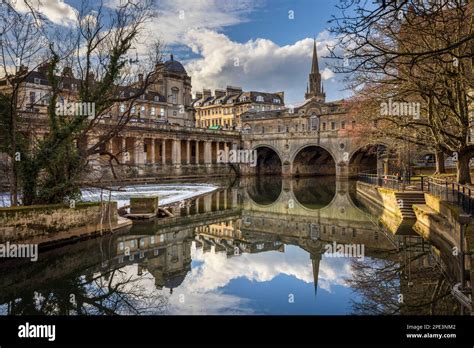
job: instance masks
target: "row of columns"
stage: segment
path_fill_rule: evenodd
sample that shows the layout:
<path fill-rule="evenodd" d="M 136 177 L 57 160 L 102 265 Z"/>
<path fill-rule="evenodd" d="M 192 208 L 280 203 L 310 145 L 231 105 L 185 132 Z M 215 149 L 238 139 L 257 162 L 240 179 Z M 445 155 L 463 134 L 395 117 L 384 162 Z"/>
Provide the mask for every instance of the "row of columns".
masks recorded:
<path fill-rule="evenodd" d="M 121 158 L 123 163 L 139 165 L 149 164 L 174 165 L 185 165 L 216 164 L 218 158 L 219 150 L 229 151 L 231 149 L 237 149 L 238 145 L 231 142 L 192 140 L 144 138 L 130 137 L 119 137 L 111 140 L 107 145 L 107 150 Z"/>

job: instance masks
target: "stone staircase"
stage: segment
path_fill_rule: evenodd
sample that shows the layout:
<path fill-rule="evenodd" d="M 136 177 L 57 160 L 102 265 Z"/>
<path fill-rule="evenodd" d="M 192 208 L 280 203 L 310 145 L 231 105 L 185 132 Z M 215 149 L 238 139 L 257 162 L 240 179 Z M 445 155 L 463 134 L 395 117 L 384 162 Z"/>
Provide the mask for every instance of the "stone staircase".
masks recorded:
<path fill-rule="evenodd" d="M 413 204 L 426 204 L 425 197 L 423 192 L 397 192 L 395 194 L 398 206 L 403 218 L 403 220 L 416 219 L 416 217 L 413 208 Z"/>

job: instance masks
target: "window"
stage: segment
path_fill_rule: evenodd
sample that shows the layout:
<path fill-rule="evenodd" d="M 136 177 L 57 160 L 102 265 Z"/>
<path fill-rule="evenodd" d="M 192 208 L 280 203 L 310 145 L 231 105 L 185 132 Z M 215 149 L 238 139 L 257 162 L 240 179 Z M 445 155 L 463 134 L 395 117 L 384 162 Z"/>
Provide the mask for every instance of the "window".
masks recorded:
<path fill-rule="evenodd" d="M 172 88 L 171 93 L 172 91 L 171 96 L 171 100 L 172 104 L 177 104 L 178 102 L 178 97 L 179 89 L 177 88 Z"/>
<path fill-rule="evenodd" d="M 132 106 L 131 111 L 132 114 L 135 114 L 136 112 L 136 106 Z"/>
<path fill-rule="evenodd" d="M 325 131 L 326 129 L 326 122 L 323 122 L 322 125 L 322 130 Z"/>
<path fill-rule="evenodd" d="M 34 84 L 40 84 L 40 79 L 38 78 L 34 78 Z"/>
<path fill-rule="evenodd" d="M 341 121 L 341 129 L 345 129 L 345 121 Z"/>
<path fill-rule="evenodd" d="M 155 102 L 159 102 L 160 100 L 159 101 L 159 96 L 155 96 L 154 99 Z"/>
<path fill-rule="evenodd" d="M 123 113 L 125 112 L 125 104 L 121 103 L 120 106 L 120 112 Z"/>
<path fill-rule="evenodd" d="M 263 96 L 257 96 L 256 99 L 257 102 L 264 102 L 264 100 Z"/>
<path fill-rule="evenodd" d="M 165 110 L 166 109 L 162 108 L 160 110 L 160 117 L 163 117 L 161 118 L 165 117 Z"/>
<path fill-rule="evenodd" d="M 356 121 L 354 119 L 352 122 L 352 128 L 354 129 L 356 125 Z"/>
<path fill-rule="evenodd" d="M 311 116 L 310 121 L 310 130 L 315 131 L 317 131 L 319 127 L 319 118 L 316 116 Z"/>
<path fill-rule="evenodd" d="M 140 113 L 141 116 L 145 116 L 146 114 L 146 108 L 145 106 L 141 106 Z"/>
<path fill-rule="evenodd" d="M 245 102 L 247 99 L 247 97 L 245 96 L 243 96 L 239 98 L 240 103 L 241 102 Z"/>
<path fill-rule="evenodd" d="M 276 98 L 274 98 L 273 101 L 274 104 L 280 104 L 280 99 Z"/>
<path fill-rule="evenodd" d="M 335 122 L 331 122 L 331 130 L 335 130 L 336 128 L 336 123 Z"/>
<path fill-rule="evenodd" d="M 36 100 L 36 93 L 34 92 L 30 92 L 30 104 L 33 104 L 31 105 L 35 104 Z"/>
<path fill-rule="evenodd" d="M 151 107 L 150 112 L 150 116 L 156 116 L 156 108 L 155 107 Z"/>

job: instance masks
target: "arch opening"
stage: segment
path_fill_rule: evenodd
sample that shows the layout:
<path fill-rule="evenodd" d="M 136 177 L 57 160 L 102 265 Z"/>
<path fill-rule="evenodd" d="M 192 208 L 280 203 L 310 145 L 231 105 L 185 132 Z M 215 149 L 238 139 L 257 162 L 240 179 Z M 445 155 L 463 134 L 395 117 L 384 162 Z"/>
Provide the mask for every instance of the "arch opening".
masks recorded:
<path fill-rule="evenodd" d="M 268 147 L 260 147 L 256 149 L 257 151 L 257 156 L 256 175 L 282 175 L 282 162 L 279 156 L 276 151 Z"/>
<path fill-rule="evenodd" d="M 369 174 L 376 174 L 379 172 L 383 173 L 386 169 L 386 146 L 378 144 L 376 145 L 368 145 L 361 148 L 352 154 L 349 164 L 350 172 L 352 176 L 356 175 L 360 173 Z"/>
<path fill-rule="evenodd" d="M 334 158 L 328 151 L 321 147 L 317 146 L 310 146 L 304 148 L 298 152 L 293 162 L 293 166 L 292 175 L 296 177 L 305 176 L 332 176 L 336 175 L 336 164 Z"/>

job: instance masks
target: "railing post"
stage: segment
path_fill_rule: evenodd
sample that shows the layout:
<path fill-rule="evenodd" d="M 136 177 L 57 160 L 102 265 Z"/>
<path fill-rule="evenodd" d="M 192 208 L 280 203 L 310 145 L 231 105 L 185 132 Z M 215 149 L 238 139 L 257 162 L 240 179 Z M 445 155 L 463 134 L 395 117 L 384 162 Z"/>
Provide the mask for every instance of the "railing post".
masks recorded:
<path fill-rule="evenodd" d="M 421 176 L 421 190 L 423 193 L 424 189 L 424 178 L 425 177 Z"/>

